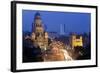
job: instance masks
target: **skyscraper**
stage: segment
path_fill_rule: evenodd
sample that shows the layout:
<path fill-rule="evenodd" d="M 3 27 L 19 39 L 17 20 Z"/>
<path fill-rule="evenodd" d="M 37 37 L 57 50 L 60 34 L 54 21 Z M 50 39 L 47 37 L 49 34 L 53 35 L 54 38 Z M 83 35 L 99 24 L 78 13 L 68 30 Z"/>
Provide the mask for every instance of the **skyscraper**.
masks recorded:
<path fill-rule="evenodd" d="M 65 33 L 65 24 L 60 24 L 60 35 L 64 35 Z"/>

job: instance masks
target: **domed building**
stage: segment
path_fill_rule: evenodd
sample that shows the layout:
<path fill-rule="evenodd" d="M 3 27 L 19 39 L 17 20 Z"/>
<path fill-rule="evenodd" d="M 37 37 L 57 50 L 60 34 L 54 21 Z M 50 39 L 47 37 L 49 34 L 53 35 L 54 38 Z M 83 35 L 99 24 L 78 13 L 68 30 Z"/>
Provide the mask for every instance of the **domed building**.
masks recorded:
<path fill-rule="evenodd" d="M 43 50 L 46 50 L 48 46 L 48 34 L 44 29 L 42 22 L 41 16 L 40 13 L 37 12 L 35 15 L 34 20 L 34 24 L 32 24 L 32 31 L 31 38 L 33 42 L 33 45 L 36 45 Z M 33 28 L 33 26 L 34 26 L 34 27 Z"/>

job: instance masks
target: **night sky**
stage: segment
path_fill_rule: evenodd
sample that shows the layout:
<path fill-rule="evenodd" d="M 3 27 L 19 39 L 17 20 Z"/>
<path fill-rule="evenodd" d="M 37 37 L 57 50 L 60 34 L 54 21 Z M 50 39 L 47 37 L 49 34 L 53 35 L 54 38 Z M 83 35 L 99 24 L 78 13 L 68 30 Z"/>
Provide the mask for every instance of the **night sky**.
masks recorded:
<path fill-rule="evenodd" d="M 44 28 L 45 26 L 46 31 L 52 32 L 56 32 L 59 33 L 60 31 L 60 25 L 63 24 L 65 25 L 65 33 L 68 34 L 71 32 L 81 33 L 79 34 L 86 32 L 86 33 L 90 32 L 90 28 L 91 24 L 90 21 L 91 23 L 91 17 L 90 13 L 83 13 L 69 12 L 57 12 L 45 11 L 41 11 L 27 10 L 23 10 L 22 13 L 22 19 L 23 31 L 26 32 L 26 31 L 31 32 L 32 28 L 32 23 L 34 23 L 34 16 L 36 12 L 39 12 L 41 16 L 43 22 Z"/>

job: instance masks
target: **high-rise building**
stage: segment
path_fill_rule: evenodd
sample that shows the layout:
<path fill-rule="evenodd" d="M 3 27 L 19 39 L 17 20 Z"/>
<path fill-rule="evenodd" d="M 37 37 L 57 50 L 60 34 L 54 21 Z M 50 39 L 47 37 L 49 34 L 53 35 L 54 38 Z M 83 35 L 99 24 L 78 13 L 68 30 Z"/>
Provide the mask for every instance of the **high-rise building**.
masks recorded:
<path fill-rule="evenodd" d="M 40 13 L 37 12 L 35 15 L 34 19 L 34 23 L 33 25 L 32 23 L 32 33 L 31 38 L 33 42 L 33 44 L 38 46 L 39 47 L 44 50 L 47 49 L 48 45 L 48 34 L 44 29 L 42 23 L 42 21 Z M 33 26 L 34 25 L 34 27 Z"/>
<path fill-rule="evenodd" d="M 65 33 L 65 24 L 61 24 L 60 27 L 60 35 L 64 35 Z"/>

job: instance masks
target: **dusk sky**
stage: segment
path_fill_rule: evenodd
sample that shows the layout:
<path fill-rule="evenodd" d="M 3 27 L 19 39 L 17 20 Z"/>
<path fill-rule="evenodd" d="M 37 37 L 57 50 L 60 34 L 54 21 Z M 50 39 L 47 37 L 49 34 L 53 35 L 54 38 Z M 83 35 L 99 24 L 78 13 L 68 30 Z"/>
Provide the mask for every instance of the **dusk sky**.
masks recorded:
<path fill-rule="evenodd" d="M 34 16 L 36 12 L 39 12 L 41 16 L 43 23 L 44 26 L 46 26 L 46 31 L 52 32 L 56 32 L 59 33 L 60 31 L 60 26 L 61 24 L 65 24 L 65 33 L 68 34 L 71 32 L 81 33 L 88 32 L 86 33 L 90 32 L 91 22 L 90 24 L 91 20 L 91 14 L 87 13 L 83 13 L 69 12 L 57 12 L 45 11 L 41 11 L 27 10 L 23 10 L 22 13 L 22 19 L 23 31 L 26 31 L 31 32 L 32 28 L 32 23 L 34 23 Z"/>

